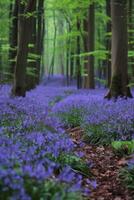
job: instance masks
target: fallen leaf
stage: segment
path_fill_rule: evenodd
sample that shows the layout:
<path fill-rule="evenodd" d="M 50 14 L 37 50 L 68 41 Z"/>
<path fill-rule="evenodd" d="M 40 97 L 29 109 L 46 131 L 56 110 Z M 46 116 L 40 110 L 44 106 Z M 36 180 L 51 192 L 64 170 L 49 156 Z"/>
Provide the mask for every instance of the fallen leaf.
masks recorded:
<path fill-rule="evenodd" d="M 124 158 L 122 158 L 122 159 L 118 161 L 118 165 L 121 166 L 123 166 L 127 164 L 127 160 Z"/>

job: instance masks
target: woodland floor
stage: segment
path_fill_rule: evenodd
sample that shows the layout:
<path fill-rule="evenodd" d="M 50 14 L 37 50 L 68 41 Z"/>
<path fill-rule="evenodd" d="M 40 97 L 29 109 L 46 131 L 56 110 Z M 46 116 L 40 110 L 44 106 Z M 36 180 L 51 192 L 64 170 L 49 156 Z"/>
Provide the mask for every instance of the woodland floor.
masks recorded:
<path fill-rule="evenodd" d="M 88 98 L 92 100 L 97 102 L 98 95 L 104 96 L 104 91 L 96 90 L 98 91 L 90 91 L 89 96 L 87 95 L 88 91 L 81 91 L 80 95 L 77 95 L 78 91 L 74 88 L 57 87 L 53 86 L 56 83 L 51 83 L 50 87 L 38 86 L 35 90 L 28 92 L 26 98 L 22 99 L 18 98 L 13 99 L 9 97 L 10 86 L 5 86 L 1 87 L 1 96 L 0 109 L 1 119 L 4 119 L 6 113 L 9 118 L 5 118 L 5 120 L 1 126 L 5 129 L 1 130 L 0 135 L 4 137 L 5 132 L 1 132 L 5 130 L 7 134 L 7 143 L 9 140 L 9 147 L 12 139 L 17 144 L 16 138 L 23 138 L 27 145 L 30 145 L 28 139 L 35 142 L 32 134 L 36 131 L 44 138 L 48 137 L 53 144 L 50 144 L 45 140 L 39 140 L 35 146 L 45 148 L 45 146 L 49 148 L 49 144 L 50 146 L 50 153 L 53 154 L 55 153 L 55 142 L 57 142 L 57 151 L 62 151 L 59 148 L 59 138 L 62 134 L 62 128 L 70 135 L 66 140 L 61 142 L 64 148 L 65 154 L 67 154 L 68 146 L 69 146 L 70 136 L 74 144 L 73 153 L 74 155 L 81 152 L 83 156 L 79 156 L 85 163 L 89 163 L 89 174 L 91 174 L 91 177 L 82 174 L 82 183 L 85 189 L 89 190 L 90 193 L 82 193 L 82 200 L 132 200 L 134 199 L 129 191 L 123 185 L 119 177 L 120 170 L 127 165 L 127 161 L 131 156 L 127 157 L 127 156 L 118 157 L 110 146 L 95 145 L 91 145 L 83 140 L 85 133 L 79 126 L 74 128 L 65 128 L 68 127 L 73 127 L 71 126 L 67 126 L 64 124 L 53 121 L 53 117 L 48 114 L 55 114 L 55 104 L 59 110 L 67 107 L 68 108 L 64 111 L 68 111 L 70 104 L 74 105 L 74 101 L 78 105 L 78 109 L 81 105 L 85 104 L 87 109 L 88 101 L 83 98 Z M 127 110 L 126 115 L 126 119 L 133 115 L 134 111 L 131 106 L 133 105 L 131 101 L 129 107 L 127 103 L 125 109 Z M 32 157 L 29 151 L 25 152 L 23 148 L 22 149 L 22 153 L 20 150 L 20 156 L 22 156 L 26 153 L 28 159 L 33 163 Z M 58 130 L 54 136 L 53 131 L 46 128 L 47 126 L 40 129 L 40 125 L 42 122 L 46 125 L 48 125 L 56 130 Z M 3 145 L 4 152 L 8 153 L 6 161 L 11 161 L 8 159 L 8 155 L 10 159 L 10 149 Z M 103 111 L 103 105 L 99 99 L 100 111 L 97 116 L 97 117 L 101 115 Z M 118 115 L 113 114 L 114 121 L 117 121 L 117 127 L 125 121 L 118 122 L 117 119 Z M 13 136 L 12 138 L 8 137 L 8 131 L 9 127 Z M 91 185 L 90 178 L 94 181 L 94 184 L 97 184 L 97 188 Z M 99 107 L 97 107 L 97 112 L 96 109 L 93 113 L 93 117 L 95 114 L 95 119 Z M 2 150 L 0 154 L 3 161 L 6 156 L 1 155 Z M 21 120 L 20 115 L 21 111 L 24 117 Z M 38 160 L 37 164 L 43 160 L 34 157 Z M 15 148 L 15 154 L 17 158 L 18 152 Z M 23 135 L 23 132 L 28 134 L 29 138 L 27 139 L 26 134 Z M 22 140 L 19 140 L 20 144 L 23 146 Z M 124 117 L 124 111 L 120 110 Z M 123 103 L 118 105 L 122 108 Z M 18 118 L 20 123 L 18 126 Z M 72 152 L 72 148 L 68 153 Z M 75 168 L 71 169 L 75 172 Z M 13 119 L 14 124 L 11 124 Z M 3 137 L 0 137 L 1 141 Z M 58 169 L 59 165 L 58 163 L 57 168 Z M 132 113 L 129 112 L 132 110 Z M 37 168 L 37 165 L 34 166 Z M 86 180 L 89 179 L 89 182 Z M 5 138 L 3 139 L 5 142 Z"/>
<path fill-rule="evenodd" d="M 91 194 L 90 195 L 89 200 L 134 200 L 132 199 L 134 198 L 130 197 L 130 193 L 121 183 L 119 177 L 119 170 L 126 165 L 127 160 L 125 159 L 127 158 L 121 158 L 115 155 L 111 148 L 110 147 L 106 147 L 100 146 L 100 147 L 93 145 L 91 145 L 84 143 L 84 145 L 82 148 L 80 144 L 82 140 L 83 132 L 79 127 L 75 127 L 77 128 L 69 129 L 67 130 L 71 137 L 74 143 L 77 145 L 76 150 L 80 151 L 84 153 L 83 157 L 85 161 L 89 161 L 90 159 L 93 163 L 93 165 L 90 169 L 98 184 L 96 189 L 92 190 Z"/>

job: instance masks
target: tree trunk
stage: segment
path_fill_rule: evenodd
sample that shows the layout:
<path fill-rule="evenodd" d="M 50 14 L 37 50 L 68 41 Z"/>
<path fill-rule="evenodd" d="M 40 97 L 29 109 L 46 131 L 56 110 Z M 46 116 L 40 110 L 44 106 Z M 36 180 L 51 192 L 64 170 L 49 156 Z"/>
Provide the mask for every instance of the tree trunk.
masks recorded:
<path fill-rule="evenodd" d="M 27 16 L 28 13 L 33 11 L 34 6 L 36 2 L 35 0 L 29 0 L 25 8 L 19 1 L 19 13 L 18 30 L 18 46 L 16 63 L 15 70 L 14 83 L 12 91 L 13 95 L 18 96 L 23 96 L 24 98 L 26 91 L 26 87 L 25 83 L 26 79 L 26 68 L 27 64 L 28 48 L 28 44 L 30 40 L 29 33 L 29 29 L 31 26 L 30 21 L 31 23 L 30 17 Z"/>
<path fill-rule="evenodd" d="M 44 35 L 45 29 L 44 14 L 44 0 L 38 0 L 38 10 L 37 25 L 37 39 L 36 43 L 37 49 L 37 55 L 40 57 L 37 59 L 36 66 L 36 84 L 39 84 L 40 78 L 41 64 L 42 56 L 44 49 Z M 43 65 L 42 67 L 44 67 Z"/>
<path fill-rule="evenodd" d="M 71 38 L 69 37 L 66 42 L 67 42 L 66 47 L 67 45 L 66 54 L 66 83 L 68 87 L 70 84 L 70 72 L 71 58 Z M 67 30 L 70 35 L 71 32 L 71 26 L 70 22 L 67 21 Z"/>
<path fill-rule="evenodd" d="M 11 1 L 10 12 L 10 16 L 8 17 L 12 18 L 11 25 L 10 23 L 9 38 L 9 43 L 10 47 L 9 52 L 9 62 L 11 75 L 13 75 L 15 70 L 15 65 L 16 61 L 15 60 L 17 53 L 17 48 L 18 32 L 18 0 L 15 0 L 14 5 Z"/>
<path fill-rule="evenodd" d="M 43 8 L 42 19 L 42 29 L 41 44 L 41 53 L 40 68 L 41 68 L 40 71 L 40 79 L 42 79 L 44 75 L 45 71 L 44 65 L 45 67 L 44 58 L 44 52 L 45 48 L 44 50 L 45 47 L 44 43 L 45 31 L 45 21 L 44 14 L 44 10 Z M 43 6 L 44 8 L 44 3 Z"/>
<path fill-rule="evenodd" d="M 110 62 L 111 58 L 111 53 L 109 52 L 107 58 L 107 86 L 110 87 L 111 79 L 111 60 Z M 111 17 L 111 9 L 110 0 L 106 0 L 106 13 L 108 17 Z M 111 50 L 111 41 L 110 36 L 107 36 L 106 43 L 106 49 L 109 51 Z M 107 33 L 110 33 L 111 31 L 111 20 L 108 20 L 106 29 Z"/>
<path fill-rule="evenodd" d="M 95 29 L 95 16 L 94 7 L 94 3 L 90 5 L 88 11 L 88 16 L 84 23 L 85 23 L 84 28 L 85 26 L 85 31 L 87 32 L 85 36 L 85 42 L 83 43 L 85 43 L 84 47 L 85 45 L 85 52 L 90 52 L 94 51 L 94 47 L 95 43 L 94 41 Z M 87 88 L 94 89 L 95 85 L 94 78 L 94 57 L 95 56 L 91 55 L 84 58 L 86 59 L 85 61 L 85 65 L 87 76 L 86 75 L 84 82 L 85 80 L 84 87 Z"/>
<path fill-rule="evenodd" d="M 87 53 L 88 51 L 88 24 L 87 15 L 86 18 L 84 20 L 83 25 L 84 33 L 83 38 L 84 48 L 84 52 Z M 85 56 L 84 59 L 84 73 L 83 82 L 83 86 L 84 88 L 88 88 L 88 81 L 89 83 L 88 78 L 89 78 L 88 75 L 88 71 L 89 61 L 88 56 Z"/>
<path fill-rule="evenodd" d="M 128 50 L 128 46 L 127 27 L 127 1 L 125 0 L 112 0 L 111 2 L 112 4 L 111 5 L 112 25 L 112 78 L 111 83 L 110 90 L 106 96 L 107 98 L 111 98 L 112 97 L 116 98 L 119 96 L 124 97 L 122 96 L 128 97 L 132 97 L 131 93 L 130 92 L 130 88 L 126 85 L 128 85 L 128 71 L 127 73 L 128 67 L 128 60 L 127 56 Z"/>
<path fill-rule="evenodd" d="M 80 52 L 80 33 L 78 33 L 77 40 L 77 56 L 76 65 L 77 79 L 77 87 L 79 90 L 82 86 L 81 72 L 81 68 L 80 57 L 79 58 Z M 80 21 L 81 20 L 77 19 L 77 31 L 80 32 Z"/>
<path fill-rule="evenodd" d="M 30 46 L 29 44 L 29 54 L 28 58 L 30 59 L 30 63 L 29 61 L 28 64 L 26 72 L 26 90 L 30 90 L 34 88 L 36 85 L 36 60 L 37 60 L 35 56 L 36 56 L 36 33 L 37 35 L 36 30 L 36 16 L 34 15 L 32 15 L 29 20 L 31 21 L 29 23 L 31 24 L 29 32 L 29 40 L 30 38 L 29 42 Z M 34 1 L 36 1 L 34 5 L 32 13 L 34 11 L 36 11 L 36 6 L 37 0 Z"/>
<path fill-rule="evenodd" d="M 72 81 L 74 76 L 74 61 L 73 54 L 74 56 L 73 48 L 71 46 L 70 59 L 70 81 Z"/>
<path fill-rule="evenodd" d="M 70 82 L 69 75 L 69 48 L 67 48 L 66 53 L 66 83 L 68 87 Z M 67 45 L 68 45 L 68 44 L 67 43 Z"/>
<path fill-rule="evenodd" d="M 64 64 L 65 66 L 64 59 L 64 53 L 65 55 L 64 50 L 64 44 L 63 40 L 62 43 L 59 39 L 58 44 L 59 48 L 60 47 L 58 59 L 59 59 L 60 71 L 63 76 L 65 74 L 64 70 L 65 68 Z M 64 33 L 64 22 L 61 16 L 62 15 L 59 15 L 58 20 L 58 33 L 59 35 L 63 35 Z"/>
<path fill-rule="evenodd" d="M 134 32 L 133 34 L 134 26 L 134 22 L 133 18 L 134 10 L 134 5 L 133 0 L 129 0 L 129 14 L 128 18 L 129 16 L 128 20 L 129 26 L 129 32 L 130 30 L 129 35 L 129 49 L 130 51 L 134 51 Z M 134 57 L 130 57 L 129 60 L 130 65 L 129 63 L 129 65 L 131 69 L 131 72 L 132 82 L 134 82 Z"/>
<path fill-rule="evenodd" d="M 54 72 L 55 56 L 56 48 L 56 44 L 57 30 L 57 26 L 56 22 L 55 11 L 53 13 L 54 30 L 54 34 L 53 43 L 53 50 L 52 57 L 49 69 L 49 76 L 53 75 L 51 76 L 53 76 Z"/>

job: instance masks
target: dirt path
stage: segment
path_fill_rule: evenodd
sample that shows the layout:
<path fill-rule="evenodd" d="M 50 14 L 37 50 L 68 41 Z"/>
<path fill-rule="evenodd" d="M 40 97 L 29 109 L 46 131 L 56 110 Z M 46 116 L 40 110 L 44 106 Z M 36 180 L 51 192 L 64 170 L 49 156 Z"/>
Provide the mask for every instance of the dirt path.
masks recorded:
<path fill-rule="evenodd" d="M 118 177 L 119 171 L 125 164 L 125 160 L 126 159 L 117 157 L 113 152 L 111 148 L 101 146 L 101 147 L 92 146 L 84 143 L 85 144 L 81 146 L 82 136 L 83 135 L 82 131 L 78 128 L 70 129 L 67 130 L 75 144 L 76 144 L 76 151 L 80 151 L 84 153 L 83 157 L 85 161 L 92 161 L 93 163 L 91 170 L 94 175 L 98 185 L 96 189 L 92 191 L 91 196 L 87 199 L 92 200 L 133 200 L 129 195 L 129 193 L 126 188 L 122 185 Z"/>

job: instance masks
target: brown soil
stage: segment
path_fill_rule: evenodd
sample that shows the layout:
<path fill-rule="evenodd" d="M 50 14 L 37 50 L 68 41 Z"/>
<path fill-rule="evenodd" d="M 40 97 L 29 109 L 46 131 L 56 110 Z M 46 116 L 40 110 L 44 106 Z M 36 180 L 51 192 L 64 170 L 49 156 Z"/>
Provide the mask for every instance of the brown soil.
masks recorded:
<path fill-rule="evenodd" d="M 71 129 L 67 129 L 67 131 L 70 135 L 73 141 L 76 145 L 76 147 L 75 152 L 80 151 L 84 153 L 83 159 L 86 161 L 92 161 L 93 163 L 91 170 L 96 180 L 98 185 L 96 189 L 92 190 L 91 194 L 88 199 L 87 197 L 86 199 L 91 200 L 133 200 L 129 195 L 129 193 L 125 187 L 121 184 L 119 177 L 119 171 L 125 164 L 126 166 L 126 159 L 124 158 L 120 158 L 116 156 L 110 147 L 96 146 L 91 145 L 84 143 L 83 147 L 80 144 L 82 140 L 83 133 L 82 130 L 81 131 L 79 127 Z"/>

